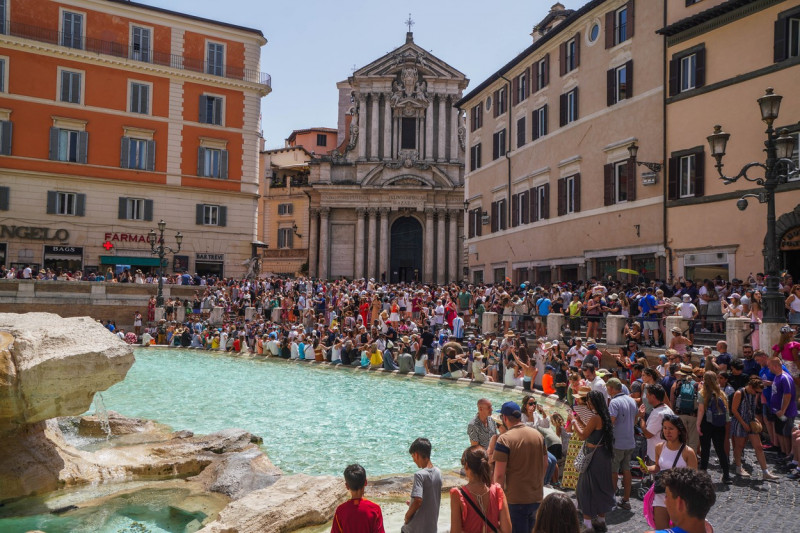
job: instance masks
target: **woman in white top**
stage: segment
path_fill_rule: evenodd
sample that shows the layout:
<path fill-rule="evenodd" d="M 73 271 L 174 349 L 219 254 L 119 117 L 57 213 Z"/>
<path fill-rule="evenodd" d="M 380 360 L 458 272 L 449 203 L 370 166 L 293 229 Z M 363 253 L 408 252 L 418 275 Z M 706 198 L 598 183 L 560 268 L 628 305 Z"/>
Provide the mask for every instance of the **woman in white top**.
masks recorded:
<path fill-rule="evenodd" d="M 741 303 L 741 298 L 738 293 L 734 293 L 728 298 L 731 300 L 729 304 L 725 300 L 721 300 L 721 307 L 724 314 L 724 318 L 731 318 L 742 317 L 744 313 L 744 309 Z"/>
<path fill-rule="evenodd" d="M 672 414 L 664 414 L 662 421 L 661 437 L 665 440 L 656 445 L 655 453 L 656 457 L 655 464 L 648 468 L 651 473 L 682 467 L 697 469 L 697 457 L 695 451 L 690 447 L 686 445 L 687 435 L 687 429 L 679 416 Z M 669 528 L 670 519 L 665 502 L 665 493 L 655 493 L 653 504 L 653 512 L 656 530 Z"/>
<path fill-rule="evenodd" d="M 420 345 L 416 353 L 414 364 L 414 374 L 423 376 L 427 374 L 428 370 L 428 357 L 426 348 Z"/>

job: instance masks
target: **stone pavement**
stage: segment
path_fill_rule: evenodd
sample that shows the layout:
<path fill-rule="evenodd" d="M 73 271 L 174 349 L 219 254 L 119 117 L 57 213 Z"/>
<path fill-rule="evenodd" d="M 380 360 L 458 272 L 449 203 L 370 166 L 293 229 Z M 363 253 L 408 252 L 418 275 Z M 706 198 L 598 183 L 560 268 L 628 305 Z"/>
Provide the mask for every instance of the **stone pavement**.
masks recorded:
<path fill-rule="evenodd" d="M 754 477 L 749 479 L 732 476 L 735 484 L 727 485 L 721 483 L 722 474 L 713 451 L 708 471 L 714 482 L 717 493 L 717 501 L 710 511 L 708 519 L 714 527 L 715 533 L 731 533 L 744 532 L 795 533 L 800 531 L 800 482 L 789 480 L 784 473 L 775 467 L 774 462 L 777 457 L 774 453 L 767 453 L 767 460 L 771 470 L 781 478 L 776 482 L 760 481 L 760 470 L 753 450 L 748 447 L 744 454 L 745 469 Z M 606 517 L 609 533 L 641 533 L 650 530 L 642 514 L 642 501 L 636 498 L 636 481 L 634 480 L 634 495 L 631 499 L 631 512 L 616 508 Z"/>

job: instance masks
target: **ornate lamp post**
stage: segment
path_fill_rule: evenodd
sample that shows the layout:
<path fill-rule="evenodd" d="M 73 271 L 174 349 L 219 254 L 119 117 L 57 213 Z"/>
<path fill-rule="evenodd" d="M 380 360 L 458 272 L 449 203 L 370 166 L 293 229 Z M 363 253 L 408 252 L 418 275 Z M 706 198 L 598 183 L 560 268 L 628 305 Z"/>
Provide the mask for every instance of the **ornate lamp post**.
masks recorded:
<path fill-rule="evenodd" d="M 773 93 L 771 86 L 758 101 L 763 121 L 767 124 L 765 144 L 767 157 L 765 163 L 753 162 L 746 164 L 735 177 L 725 176 L 722 171 L 723 166 L 722 161 L 730 135 L 722 130 L 720 125 L 715 125 L 713 134 L 707 137 L 712 155 L 715 159 L 719 176 L 725 184 L 733 183 L 742 178 L 759 185 L 762 189 L 755 193 L 744 194 L 737 202 L 737 208 L 743 212 L 748 206 L 747 198 L 757 198 L 759 202 L 767 204 L 767 222 L 765 248 L 763 252 L 766 278 L 766 291 L 764 297 L 764 323 L 783 323 L 785 319 L 783 298 L 779 291 L 779 265 L 780 259 L 776 235 L 775 192 L 777 186 L 798 175 L 798 167 L 791 159 L 794 147 L 794 140 L 784 128 L 777 134 L 773 128 L 773 123 L 778 117 L 782 96 Z M 750 177 L 747 172 L 756 167 L 763 169 L 763 177 Z"/>
<path fill-rule="evenodd" d="M 177 244 L 177 250 L 164 245 L 164 232 L 167 224 L 161 219 L 158 224 L 158 235 L 155 230 L 151 229 L 148 235 L 148 240 L 151 247 L 151 254 L 159 256 L 159 276 L 158 280 L 157 307 L 162 307 L 164 303 L 163 294 L 163 277 L 166 264 L 165 256 L 169 253 L 176 254 L 181 251 L 182 235 L 179 231 L 174 238 Z"/>

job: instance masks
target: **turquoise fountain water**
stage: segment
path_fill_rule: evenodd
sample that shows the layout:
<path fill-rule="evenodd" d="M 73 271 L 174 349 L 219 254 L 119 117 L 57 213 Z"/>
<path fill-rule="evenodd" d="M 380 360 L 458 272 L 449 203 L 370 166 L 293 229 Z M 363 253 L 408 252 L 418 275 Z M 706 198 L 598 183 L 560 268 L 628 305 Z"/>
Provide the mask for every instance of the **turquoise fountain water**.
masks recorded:
<path fill-rule="evenodd" d="M 130 416 L 153 419 L 177 429 L 187 429 L 203 434 L 233 427 L 240 427 L 263 438 L 265 450 L 274 463 L 288 473 L 329 474 L 340 476 L 346 464 L 360 462 L 371 476 L 413 472 L 415 467 L 407 451 L 415 437 L 427 437 L 432 441 L 434 462 L 444 469 L 460 468 L 460 456 L 467 445 L 466 424 L 475 416 L 477 399 L 488 396 L 497 410 L 503 401 L 522 399 L 518 392 L 505 393 L 411 377 L 390 376 L 353 370 L 324 368 L 306 363 L 240 358 L 197 351 L 147 348 L 136 351 L 136 362 L 124 381 L 104 392 L 105 408 Z"/>

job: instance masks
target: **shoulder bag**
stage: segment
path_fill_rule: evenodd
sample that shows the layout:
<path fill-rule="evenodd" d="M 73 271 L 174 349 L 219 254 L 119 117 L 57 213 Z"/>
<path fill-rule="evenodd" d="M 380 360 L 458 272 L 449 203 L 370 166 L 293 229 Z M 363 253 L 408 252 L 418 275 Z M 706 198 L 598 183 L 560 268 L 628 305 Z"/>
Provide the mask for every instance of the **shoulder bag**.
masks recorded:
<path fill-rule="evenodd" d="M 583 473 L 587 470 L 593 456 L 596 451 L 602 444 L 602 440 L 593 448 L 588 448 L 585 441 L 584 442 L 574 461 L 574 466 L 579 473 Z"/>
<path fill-rule="evenodd" d="M 460 487 L 459 490 L 467 503 L 469 504 L 478 515 L 489 527 L 493 533 L 498 533 L 497 527 L 489 521 L 489 520 L 467 494 L 463 487 Z"/>
<path fill-rule="evenodd" d="M 654 478 L 654 482 L 653 489 L 655 494 L 660 494 L 665 493 L 665 487 L 662 482 L 661 477 L 662 472 L 664 471 L 660 471 L 655 474 Z M 671 469 L 673 469 L 676 467 L 677 463 L 682 456 L 683 451 L 686 445 L 682 444 L 677 453 L 672 466 Z M 664 446 L 666 447 L 666 443 Z"/>

